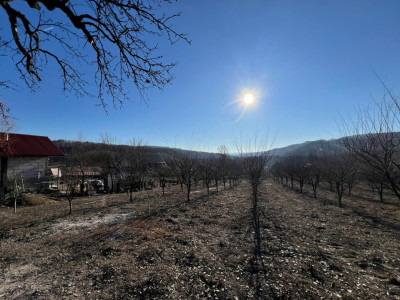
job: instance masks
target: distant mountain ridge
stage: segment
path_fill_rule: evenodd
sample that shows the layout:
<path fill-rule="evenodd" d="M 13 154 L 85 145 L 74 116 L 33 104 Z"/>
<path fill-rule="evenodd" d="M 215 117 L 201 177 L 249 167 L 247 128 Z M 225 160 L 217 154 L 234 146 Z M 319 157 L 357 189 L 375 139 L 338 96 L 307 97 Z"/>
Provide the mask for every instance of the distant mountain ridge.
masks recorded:
<path fill-rule="evenodd" d="M 307 141 L 303 143 L 295 144 L 270 150 L 270 154 L 275 157 L 302 156 L 317 155 L 317 156 L 330 153 L 335 150 L 344 151 L 345 149 L 342 142 L 343 138 L 338 139 L 326 140 Z M 166 159 L 172 155 L 183 155 L 188 152 L 194 154 L 197 158 L 202 159 L 215 154 L 210 152 L 187 150 L 178 148 L 174 148 L 159 146 L 147 146 L 150 157 L 155 161 Z M 63 152 L 67 154 L 71 153 L 76 145 L 76 141 L 56 140 L 54 142 Z M 104 149 L 104 145 L 100 143 L 90 142 L 84 142 L 86 145 L 86 149 L 93 153 L 101 151 Z M 130 145 L 109 145 L 106 146 L 109 150 L 117 152 Z M 231 157 L 237 157 L 239 153 L 230 153 Z"/>
<path fill-rule="evenodd" d="M 343 144 L 343 138 L 338 139 L 326 140 L 307 141 L 303 143 L 290 145 L 285 147 L 277 148 L 270 150 L 271 155 L 275 157 L 302 156 L 316 155 L 317 156 L 329 154 L 335 151 L 344 152 L 345 148 Z"/>
<path fill-rule="evenodd" d="M 314 141 L 307 141 L 302 143 L 289 145 L 284 147 L 276 148 L 269 150 L 270 155 L 275 158 L 282 157 L 282 158 L 292 156 L 304 156 L 314 155 L 319 156 L 333 154 L 331 153 L 345 152 L 346 149 L 343 143 L 344 139 L 342 136 L 342 138 L 327 140 L 322 139 Z M 148 146 L 147 144 L 149 158 L 153 161 L 159 161 L 164 159 L 168 160 L 171 155 L 178 156 L 189 153 L 199 159 L 203 159 L 208 157 L 211 155 L 216 155 L 216 153 L 201 151 L 188 150 L 177 148 L 158 146 Z M 128 145 L 105 145 L 100 143 L 90 142 L 84 142 L 86 149 L 92 153 L 101 152 L 105 147 L 112 151 L 118 152 L 127 147 L 131 147 Z M 56 140 L 54 142 L 63 152 L 67 154 L 71 153 L 77 142 L 76 141 Z M 227 153 L 233 158 L 238 157 L 241 153 Z M 247 155 L 257 154 L 255 153 L 247 153 Z M 399 138 L 400 140 L 400 132 L 398 132 Z M 353 137 L 345 137 L 351 139 Z M 243 156 L 247 156 L 244 152 Z"/>

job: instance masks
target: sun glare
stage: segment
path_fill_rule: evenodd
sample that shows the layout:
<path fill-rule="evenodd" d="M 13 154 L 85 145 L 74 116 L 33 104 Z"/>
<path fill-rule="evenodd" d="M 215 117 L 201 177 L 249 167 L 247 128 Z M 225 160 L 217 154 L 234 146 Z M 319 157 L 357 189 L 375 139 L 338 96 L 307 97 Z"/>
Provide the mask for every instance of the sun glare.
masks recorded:
<path fill-rule="evenodd" d="M 239 91 L 238 92 L 235 97 L 234 100 L 226 104 L 226 107 L 232 106 L 236 106 L 237 109 L 240 110 L 240 114 L 238 118 L 237 117 L 237 121 L 240 121 L 244 115 L 248 112 L 255 111 L 259 104 L 261 97 L 262 99 L 261 95 L 260 90 L 256 89 L 254 87 L 252 88 L 244 88 Z"/>
<path fill-rule="evenodd" d="M 246 93 L 243 99 L 244 104 L 249 105 L 253 104 L 255 99 L 254 95 L 251 93 Z"/>

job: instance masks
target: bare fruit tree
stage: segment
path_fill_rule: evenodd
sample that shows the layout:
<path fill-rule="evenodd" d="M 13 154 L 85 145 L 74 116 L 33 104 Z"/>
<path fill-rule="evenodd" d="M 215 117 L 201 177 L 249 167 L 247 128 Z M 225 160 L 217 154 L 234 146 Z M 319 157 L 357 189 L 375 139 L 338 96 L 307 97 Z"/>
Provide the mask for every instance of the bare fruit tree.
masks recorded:
<path fill-rule="evenodd" d="M 217 167 L 219 170 L 220 175 L 223 183 L 224 189 L 226 189 L 226 182 L 228 175 L 229 158 L 228 153 L 228 148 L 224 145 L 223 145 L 218 148 L 218 160 Z"/>
<path fill-rule="evenodd" d="M 302 193 L 303 193 L 303 189 L 305 181 L 306 181 L 309 176 L 309 165 L 305 157 L 299 157 L 295 156 L 292 161 L 293 163 L 294 173 L 295 177 L 299 183 L 300 191 Z"/>
<path fill-rule="evenodd" d="M 65 192 L 69 205 L 69 215 L 73 214 L 72 213 L 72 204 L 73 200 L 77 194 L 78 188 L 80 181 L 79 177 L 74 174 L 74 169 L 75 167 L 69 157 L 66 157 L 64 163 L 62 167 L 62 174 L 64 174 L 62 178 L 63 182 L 63 183 L 66 187 L 66 191 Z"/>
<path fill-rule="evenodd" d="M 273 164 L 271 168 L 271 173 L 276 179 L 276 181 L 282 183 L 280 184 L 284 184 L 285 173 L 284 170 L 282 162 L 281 162 L 278 157 L 278 161 Z"/>
<path fill-rule="evenodd" d="M 101 164 L 105 174 L 110 177 L 110 181 L 107 187 L 108 192 L 114 192 L 114 183 L 116 175 L 117 165 L 117 156 L 116 152 L 111 149 L 112 146 L 117 144 L 115 138 L 112 138 L 109 134 L 101 135 L 102 148 L 100 152 L 100 156 Z"/>
<path fill-rule="evenodd" d="M 293 159 L 293 157 L 287 157 L 282 163 L 282 167 L 284 172 L 286 181 L 286 185 L 288 185 L 288 182 L 290 178 L 290 180 L 291 188 L 294 189 L 295 171 Z"/>
<path fill-rule="evenodd" d="M 384 190 L 390 188 L 390 186 L 387 179 L 382 172 L 373 168 L 369 165 L 365 164 L 361 164 L 361 179 L 368 183 L 372 189 L 373 193 L 376 190 L 379 196 L 380 201 L 384 203 L 384 199 L 383 194 Z"/>
<path fill-rule="evenodd" d="M 345 191 L 352 188 L 347 184 L 357 173 L 356 164 L 355 166 L 354 160 L 350 154 L 346 153 L 333 153 L 325 159 L 326 172 L 329 172 L 332 181 L 335 186 L 338 200 L 339 207 L 342 207 L 342 198 Z"/>
<path fill-rule="evenodd" d="M 186 200 L 190 202 L 190 195 L 194 181 L 198 173 L 199 168 L 198 167 L 199 164 L 198 153 L 194 151 L 186 151 L 181 153 L 171 153 L 170 162 L 171 173 L 175 175 L 179 180 L 186 188 Z"/>
<path fill-rule="evenodd" d="M 343 133 L 346 137 L 343 140 L 345 146 L 356 160 L 357 159 L 363 166 L 365 170 L 373 171 L 374 176 L 381 178 L 385 178 L 389 187 L 396 195 L 400 200 L 400 155 L 399 151 L 400 147 L 400 104 L 399 99 L 395 97 L 391 91 L 385 87 L 386 93 L 380 102 L 375 104 L 374 109 L 369 109 L 359 112 L 358 120 L 349 124 L 348 122 L 343 122 Z"/>
<path fill-rule="evenodd" d="M 79 180 L 74 176 L 66 176 L 64 179 L 64 184 L 66 184 L 66 195 L 69 205 L 69 215 L 73 214 L 72 213 L 72 202 L 75 197 L 77 193 L 77 187 L 79 183 Z"/>
<path fill-rule="evenodd" d="M 67 158 L 68 163 L 71 167 L 70 170 L 74 176 L 78 175 L 80 178 L 80 188 L 79 190 L 81 194 L 87 193 L 89 191 L 85 190 L 85 186 L 86 174 L 88 170 L 90 158 L 91 155 L 89 150 L 88 143 L 84 141 L 84 138 L 80 134 L 78 141 L 74 142 L 74 145 L 72 153 L 68 153 Z"/>
<path fill-rule="evenodd" d="M 242 141 L 235 141 L 236 148 L 240 156 L 244 174 L 252 189 L 252 220 L 254 232 L 255 244 L 255 254 L 259 257 L 261 257 L 261 239 L 259 215 L 260 212 L 259 207 L 259 189 L 260 185 L 267 175 L 267 168 L 271 159 L 271 146 L 268 142 L 267 138 L 260 143 L 256 136 L 253 141 L 251 140 L 246 143 Z"/>
<path fill-rule="evenodd" d="M 322 179 L 322 175 L 323 173 L 321 161 L 322 159 L 321 157 L 313 156 L 309 156 L 306 164 L 305 167 L 308 168 L 308 175 L 307 180 L 310 185 L 311 185 L 313 192 L 314 199 L 315 198 L 317 198 L 317 190 L 319 187 L 320 183 Z"/>
<path fill-rule="evenodd" d="M 151 174 L 157 178 L 159 182 L 159 186 L 161 187 L 163 196 L 165 194 L 165 190 L 167 179 L 171 174 L 170 169 L 165 160 L 161 157 L 160 156 L 161 160 L 159 163 L 152 167 L 151 171 L 150 169 Z"/>
<path fill-rule="evenodd" d="M 43 79 L 48 65 L 53 63 L 58 67 L 64 90 L 71 92 L 78 96 L 90 95 L 88 80 L 81 68 L 82 65 L 94 65 L 93 76 L 90 80 L 98 87 L 98 100 L 105 109 L 107 105 L 106 98 L 110 97 L 114 106 L 118 106 L 128 100 L 127 87 L 134 85 L 142 96 L 145 90 L 151 87 L 162 88 L 172 80 L 171 70 L 176 63 L 167 61 L 157 52 L 157 45 L 162 36 L 172 44 L 180 40 L 190 43 L 185 34 L 179 33 L 172 28 L 171 22 L 179 13 L 166 15 L 160 11 L 162 6 L 173 2 L 169 0 L 130 1 L 89 0 L 82 1 L 74 0 L 25 0 L 21 1 L 7 0 L 0 0 L 0 18 L 7 20 L 9 26 L 1 29 L 4 33 L 0 38 L 0 54 L 12 58 L 23 82 L 33 91 Z M 0 81 L 0 86 L 8 87 L 10 79 Z"/>
<path fill-rule="evenodd" d="M 208 156 L 208 157 L 202 159 L 199 166 L 199 172 L 204 184 L 205 184 L 207 191 L 207 196 L 209 200 L 210 194 L 210 189 L 212 178 L 214 177 L 213 174 L 215 172 L 215 168 L 214 164 L 215 160 L 212 156 Z"/>
<path fill-rule="evenodd" d="M 125 148 L 125 150 L 120 156 L 118 160 L 118 166 L 121 172 L 122 181 L 126 190 L 129 194 L 129 198 L 130 202 L 133 202 L 133 192 L 137 191 L 140 187 L 143 177 L 146 172 L 148 168 L 147 157 L 148 150 L 141 140 L 137 140 L 133 139 L 130 143 L 130 146 Z"/>

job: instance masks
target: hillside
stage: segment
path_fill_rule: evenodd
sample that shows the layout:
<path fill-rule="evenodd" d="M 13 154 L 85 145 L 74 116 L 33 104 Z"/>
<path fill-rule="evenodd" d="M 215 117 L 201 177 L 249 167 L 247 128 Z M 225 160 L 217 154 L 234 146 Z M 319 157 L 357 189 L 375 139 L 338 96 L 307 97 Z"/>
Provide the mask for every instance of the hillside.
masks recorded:
<path fill-rule="evenodd" d="M 307 141 L 303 143 L 291 145 L 285 147 L 272 149 L 271 154 L 276 157 L 299 156 L 317 155 L 318 156 L 331 153 L 334 151 L 338 151 L 340 152 L 345 150 L 345 149 L 342 143 L 343 139 L 322 140 L 312 141 Z"/>
<path fill-rule="evenodd" d="M 99 165 L 101 160 L 102 152 L 106 151 L 110 151 L 117 154 L 124 151 L 131 146 L 127 145 L 119 145 L 115 144 L 107 145 L 101 143 L 89 142 L 84 142 L 80 145 L 82 143 L 75 141 L 60 140 L 56 140 L 52 142 L 54 142 L 64 153 L 68 155 L 74 152 L 83 150 L 89 152 L 88 159 L 90 159 L 90 165 L 95 166 Z M 164 160 L 168 160 L 172 156 L 180 156 L 189 153 L 194 156 L 200 159 L 213 155 L 213 153 L 204 152 L 200 151 L 193 151 L 176 148 L 163 147 L 159 146 L 146 146 L 147 148 L 148 157 L 149 161 L 154 162 L 159 162 Z M 53 162 L 54 162 L 61 158 L 52 158 Z"/>
<path fill-rule="evenodd" d="M 303 143 L 290 145 L 285 147 L 277 148 L 273 149 L 270 151 L 273 157 L 303 156 L 328 154 L 335 150 L 344 151 L 344 147 L 342 145 L 342 139 L 334 139 L 332 140 L 327 140 L 307 141 Z M 173 148 L 158 146 L 147 146 L 149 158 L 150 161 L 157 162 L 164 160 L 168 160 L 171 156 L 179 156 L 189 153 L 200 159 L 206 158 L 211 155 L 215 155 L 215 153 L 186 150 L 178 148 Z M 105 149 L 115 153 L 119 153 L 132 146 L 126 145 L 105 145 L 101 143 L 89 142 L 83 142 L 84 150 L 90 152 L 89 160 L 91 160 L 90 165 L 97 166 L 101 160 L 101 154 Z M 78 150 L 79 142 L 62 140 L 55 140 L 54 142 L 62 151 L 68 155 Z M 237 157 L 238 153 L 231 153 L 231 157 Z M 53 163 L 54 162 L 61 158 L 52 158 Z"/>
<path fill-rule="evenodd" d="M 328 155 L 334 152 L 340 152 L 345 151 L 345 147 L 343 145 L 343 138 L 339 138 L 339 139 L 308 141 L 301 143 L 273 149 L 269 151 L 273 157 L 303 156 L 316 155 L 318 156 L 323 155 Z M 162 160 L 166 160 L 173 155 L 182 155 L 189 152 L 193 155 L 200 159 L 216 154 L 208 152 L 186 150 L 178 148 L 173 148 L 158 146 L 147 146 L 150 160 L 156 162 Z M 127 145 L 105 145 L 100 143 L 88 142 L 84 142 L 85 148 L 93 154 L 103 151 L 105 147 L 111 151 L 118 152 L 122 151 L 125 147 L 131 147 Z M 68 154 L 72 153 L 77 146 L 77 142 L 75 141 L 55 140 L 54 142 L 64 153 Z M 237 157 L 239 153 L 231 153 L 230 157 Z"/>

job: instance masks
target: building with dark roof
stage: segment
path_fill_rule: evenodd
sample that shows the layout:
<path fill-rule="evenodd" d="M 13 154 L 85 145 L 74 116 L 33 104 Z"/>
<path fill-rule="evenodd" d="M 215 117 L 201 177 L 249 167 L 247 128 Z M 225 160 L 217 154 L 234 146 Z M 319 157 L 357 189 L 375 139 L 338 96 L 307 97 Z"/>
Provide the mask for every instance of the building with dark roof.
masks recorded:
<path fill-rule="evenodd" d="M 23 183 L 25 189 L 35 189 L 37 184 L 44 175 L 48 167 L 48 161 L 50 156 L 64 156 L 64 153 L 47 137 L 22 134 L 6 133 L 0 133 L 0 157 L 1 161 L 0 168 L 0 199 L 6 193 L 7 193 L 10 188 L 10 182 L 17 180 Z"/>

